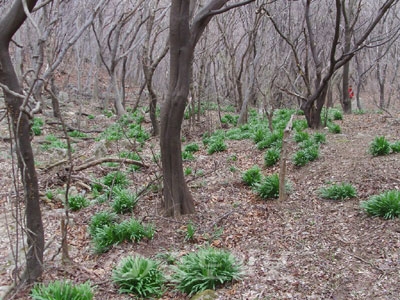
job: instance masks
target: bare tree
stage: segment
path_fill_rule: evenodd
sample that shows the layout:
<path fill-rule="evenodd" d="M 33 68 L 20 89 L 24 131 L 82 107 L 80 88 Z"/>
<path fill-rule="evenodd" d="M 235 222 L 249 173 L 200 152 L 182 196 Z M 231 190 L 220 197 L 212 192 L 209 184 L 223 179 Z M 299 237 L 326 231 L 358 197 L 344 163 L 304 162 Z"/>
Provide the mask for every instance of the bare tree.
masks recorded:
<path fill-rule="evenodd" d="M 160 139 L 164 189 L 163 192 L 166 215 L 171 216 L 177 216 L 194 212 L 194 203 L 193 198 L 186 183 L 183 173 L 181 143 L 180 133 L 191 80 L 191 72 L 194 50 L 199 39 L 213 16 L 224 12 L 235 7 L 247 4 L 254 1 L 239 2 L 230 6 L 225 6 L 229 0 L 211 0 L 198 11 L 190 25 L 190 1 L 184 0 L 172 0 L 170 16 L 170 80 L 168 97 L 161 110 L 161 130 Z"/>

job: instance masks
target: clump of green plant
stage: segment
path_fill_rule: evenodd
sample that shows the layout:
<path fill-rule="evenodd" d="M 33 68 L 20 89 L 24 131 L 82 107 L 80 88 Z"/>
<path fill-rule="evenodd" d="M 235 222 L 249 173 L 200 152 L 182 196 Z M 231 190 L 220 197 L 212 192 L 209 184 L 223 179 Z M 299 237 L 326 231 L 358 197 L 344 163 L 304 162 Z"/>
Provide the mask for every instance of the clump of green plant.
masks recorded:
<path fill-rule="evenodd" d="M 215 289 L 226 282 L 230 282 L 241 279 L 243 275 L 242 268 L 242 264 L 229 252 L 224 250 L 209 247 L 203 248 L 183 256 L 177 265 L 173 277 L 174 281 L 177 285 L 177 289 L 190 295 L 209 289 Z"/>
<path fill-rule="evenodd" d="M 311 139 L 307 139 L 305 140 L 300 143 L 299 144 L 299 148 L 302 149 L 306 149 L 312 147 L 318 146 L 315 142 L 315 141 Z"/>
<path fill-rule="evenodd" d="M 307 132 L 303 131 L 300 131 L 295 133 L 294 138 L 295 142 L 299 143 L 309 139 L 309 134 Z"/>
<path fill-rule="evenodd" d="M 326 141 L 326 134 L 324 133 L 318 132 L 314 134 L 313 137 L 314 142 L 320 144 L 324 144 Z"/>
<path fill-rule="evenodd" d="M 393 153 L 400 153 L 400 141 L 396 141 L 396 142 L 390 144 L 390 147 Z"/>
<path fill-rule="evenodd" d="M 41 118 L 35 117 L 34 116 L 32 123 L 31 129 L 34 135 L 37 136 L 41 135 L 42 133 L 42 128 L 44 124 L 43 120 Z"/>
<path fill-rule="evenodd" d="M 89 226 L 89 232 L 91 236 L 94 236 L 98 230 L 98 229 L 102 228 L 106 226 L 111 226 L 117 222 L 118 218 L 116 214 L 112 212 L 104 211 L 102 211 L 92 216 Z"/>
<path fill-rule="evenodd" d="M 207 153 L 210 155 L 216 152 L 221 152 L 226 150 L 227 149 L 227 145 L 225 143 L 223 139 L 218 139 L 216 140 L 215 140 L 211 143 L 208 146 Z"/>
<path fill-rule="evenodd" d="M 230 114 L 225 114 L 221 119 L 221 123 L 230 124 L 234 125 L 235 126 L 236 126 L 238 118 L 240 117 L 238 116 L 234 116 Z"/>
<path fill-rule="evenodd" d="M 185 152 L 195 152 L 199 151 L 199 145 L 195 143 L 191 143 L 191 144 L 186 145 L 184 149 Z"/>
<path fill-rule="evenodd" d="M 373 140 L 369 147 L 369 153 L 374 156 L 380 156 L 389 154 L 391 149 L 389 143 L 385 137 L 386 136 L 378 136 Z"/>
<path fill-rule="evenodd" d="M 118 186 L 122 188 L 124 188 L 128 186 L 129 182 L 126 174 L 120 171 L 115 171 L 109 173 L 103 177 L 103 184 L 109 187 L 114 187 Z"/>
<path fill-rule="evenodd" d="M 341 183 L 339 184 L 333 184 L 329 186 L 321 188 L 319 191 L 320 198 L 321 197 L 325 199 L 342 200 L 356 197 L 357 193 L 356 190 L 353 185 L 352 185 L 348 183 Z"/>
<path fill-rule="evenodd" d="M 184 173 L 185 176 L 188 176 L 192 174 L 193 172 L 193 171 L 190 167 L 186 167 L 188 168 L 185 168 Z"/>
<path fill-rule="evenodd" d="M 82 195 L 75 195 L 73 196 L 69 196 L 68 199 L 68 203 L 69 209 L 73 211 L 77 211 L 83 208 L 88 207 L 90 203 L 88 199 L 87 199 Z"/>
<path fill-rule="evenodd" d="M 196 232 L 196 228 L 194 224 L 190 221 L 187 225 L 186 227 L 185 240 L 188 241 L 194 241 L 194 237 Z"/>
<path fill-rule="evenodd" d="M 113 281 L 119 288 L 120 293 L 134 294 L 142 298 L 155 297 L 160 297 L 163 293 L 163 286 L 165 281 L 164 276 L 159 267 L 159 263 L 153 260 L 136 255 L 137 256 L 129 256 L 121 260 L 117 267 L 114 269 L 112 277 Z"/>
<path fill-rule="evenodd" d="M 68 281 L 53 281 L 46 285 L 41 283 L 35 284 L 31 291 L 31 297 L 35 300 L 69 300 L 73 299 L 86 300 L 93 300 L 93 292 L 89 282 L 81 284 L 74 284 Z"/>
<path fill-rule="evenodd" d="M 62 141 L 57 137 L 53 135 L 47 135 L 45 138 L 45 143 L 41 146 L 43 150 L 48 150 L 53 148 L 62 149 L 67 149 L 68 147 L 67 143 L 66 143 Z"/>
<path fill-rule="evenodd" d="M 368 200 L 361 203 L 361 207 L 365 210 L 366 213 L 372 216 L 376 216 L 381 217 L 385 219 L 392 219 L 400 216 L 400 190 L 392 190 L 391 191 L 387 191 L 378 195 L 375 195 L 369 198 Z"/>
<path fill-rule="evenodd" d="M 277 148 L 281 148 L 282 141 L 283 135 L 283 131 L 273 131 L 275 132 L 266 135 L 263 140 L 257 143 L 257 148 L 260 150 L 268 148 L 276 147 Z"/>
<path fill-rule="evenodd" d="M 365 111 L 361 109 L 355 109 L 357 110 L 353 110 L 353 114 L 358 115 L 366 114 L 365 113 Z"/>
<path fill-rule="evenodd" d="M 137 161 L 142 161 L 142 159 L 140 155 L 136 152 L 133 152 L 123 151 L 119 153 L 119 157 L 121 158 L 125 158 Z M 134 171 L 137 171 L 141 169 L 141 166 L 135 165 L 130 165 L 129 168 L 130 169 Z"/>
<path fill-rule="evenodd" d="M 306 120 L 304 119 L 298 119 L 294 121 L 293 122 L 293 129 L 297 131 L 298 132 L 300 132 L 308 128 L 308 125 Z"/>
<path fill-rule="evenodd" d="M 134 193 L 133 193 L 126 189 L 120 188 L 122 187 L 116 186 L 112 191 L 112 196 L 113 200 L 111 204 L 113 211 L 118 214 L 124 214 L 130 212 L 132 212 L 138 201 L 138 196 Z"/>
<path fill-rule="evenodd" d="M 193 153 L 194 152 L 187 151 L 183 151 L 181 155 L 182 155 L 182 159 L 185 161 L 193 160 L 195 159 Z"/>
<path fill-rule="evenodd" d="M 329 131 L 332 133 L 337 134 L 341 133 L 341 127 L 337 124 L 333 123 L 329 123 L 328 126 Z"/>
<path fill-rule="evenodd" d="M 49 200 L 53 200 L 54 198 L 54 192 L 51 190 L 47 190 L 45 194 L 46 196 Z"/>
<path fill-rule="evenodd" d="M 253 186 L 257 183 L 261 181 L 262 177 L 261 171 L 259 167 L 257 166 L 253 166 L 253 167 L 244 172 L 242 176 L 242 179 L 245 184 L 249 186 Z"/>
<path fill-rule="evenodd" d="M 76 130 L 74 130 L 70 132 L 67 134 L 71 137 L 79 138 L 83 138 L 87 137 L 87 134 L 83 132 Z"/>
<path fill-rule="evenodd" d="M 331 112 L 333 120 L 343 120 L 343 115 L 341 111 L 337 109 L 333 109 L 329 112 Z"/>
<path fill-rule="evenodd" d="M 264 156 L 264 162 L 266 167 L 272 166 L 276 164 L 280 158 L 280 153 L 279 149 L 275 148 L 271 148 L 267 150 Z"/>
<path fill-rule="evenodd" d="M 279 196 L 279 175 L 277 174 L 273 174 L 269 176 L 267 176 L 262 180 L 254 185 L 256 193 L 263 199 L 274 198 L 278 198 Z"/>
<path fill-rule="evenodd" d="M 86 117 L 91 120 L 95 119 L 95 116 L 91 114 L 90 114 Z"/>
<path fill-rule="evenodd" d="M 305 149 L 300 150 L 295 153 L 292 158 L 294 165 L 299 167 L 305 165 L 309 162 L 313 161 L 319 157 L 319 147 L 317 146 L 312 146 Z"/>
<path fill-rule="evenodd" d="M 106 225 L 97 229 L 93 237 L 94 249 L 96 253 L 102 253 L 108 251 L 113 245 L 121 243 L 125 241 L 132 241 L 137 242 L 144 238 L 152 239 L 154 235 L 154 227 L 151 225 L 145 225 L 133 218 L 130 219 L 117 224 Z"/>

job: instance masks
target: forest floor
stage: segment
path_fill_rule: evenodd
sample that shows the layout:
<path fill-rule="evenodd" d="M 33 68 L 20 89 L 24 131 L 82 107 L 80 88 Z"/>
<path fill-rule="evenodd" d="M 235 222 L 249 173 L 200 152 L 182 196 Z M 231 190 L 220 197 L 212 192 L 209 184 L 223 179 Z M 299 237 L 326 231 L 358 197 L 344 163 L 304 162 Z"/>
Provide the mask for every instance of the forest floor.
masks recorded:
<path fill-rule="evenodd" d="M 264 175 L 278 172 L 278 167 L 263 168 L 264 151 L 258 150 L 252 140 L 226 141 L 229 149 L 209 156 L 201 141 L 201 136 L 207 129 L 209 122 L 198 123 L 193 130 L 184 130 L 185 143 L 198 142 L 201 151 L 195 153 L 195 160 L 184 162 L 185 167 L 203 171 L 203 176 L 188 176 L 188 182 L 195 200 L 196 213 L 173 220 L 163 217 L 161 209 L 161 191 L 156 189 L 142 195 L 132 215 L 146 223 L 154 223 L 156 230 L 155 239 L 132 243 L 121 243 L 102 255 L 94 254 L 87 227 L 94 213 L 110 208 L 108 203 L 94 204 L 77 212 L 70 212 L 69 244 L 70 264 L 63 265 L 59 254 L 61 201 L 49 200 L 44 194 L 46 190 L 65 189 L 65 164 L 45 170 L 47 166 L 62 159 L 61 152 L 48 153 L 40 149 L 44 136 L 35 137 L 33 143 L 40 182 L 46 241 L 44 282 L 62 278 L 81 283 L 89 280 L 95 288 L 95 299 L 130 299 L 125 295 L 119 294 L 111 279 L 112 269 L 126 256 L 136 254 L 154 258 L 167 254 L 178 257 L 207 244 L 230 251 L 244 263 L 245 279 L 217 289 L 218 299 L 400 299 L 400 219 L 386 220 L 368 217 L 360 208 L 360 203 L 373 195 L 392 189 L 400 189 L 400 153 L 373 158 L 368 152 L 368 146 L 377 135 L 385 135 L 389 141 L 400 140 L 400 115 L 396 114 L 391 118 L 385 118 L 383 114 L 369 113 L 361 115 L 345 115 L 343 121 L 335 121 L 341 126 L 342 134 L 327 133 L 327 143 L 322 145 L 319 159 L 298 169 L 289 162 L 287 176 L 292 185 L 292 191 L 287 201 L 263 200 L 241 182 L 242 173 L 254 165 L 260 166 Z M 15 245 L 15 225 L 12 215 L 15 194 L 12 190 L 10 144 L 3 140 L 0 144 L 1 153 L 0 244 L 0 286 L 4 288 L 12 283 L 14 259 L 9 245 Z M 161 172 L 152 159 L 152 151 L 158 153 L 158 139 L 147 140 L 142 160 L 149 167 L 138 172 L 128 173 L 134 190 L 145 186 Z M 341 201 L 322 200 L 317 191 L 328 183 L 350 182 L 358 191 L 357 198 Z M 116 169 L 104 164 L 73 173 L 72 185 L 83 192 L 94 178 L 99 178 Z M 98 143 L 94 139 L 83 139 L 74 144 L 74 166 L 93 156 Z M 103 129 L 116 119 L 98 115 L 92 120 L 87 119 L 82 125 L 85 130 Z M 124 149 L 132 149 L 133 145 L 122 141 L 106 145 L 108 157 Z M 197 229 L 193 243 L 185 240 L 186 226 L 190 220 Z M 169 289 L 161 299 L 190 299 L 184 294 Z M 55 126 L 46 124 L 44 134 L 62 135 Z M 28 288 L 15 294 L 13 299 L 29 299 Z M 0 136 L 7 136 L 6 127 L 3 123 Z M 290 153 L 294 152 L 295 144 L 290 142 Z M 74 118 L 73 113 L 66 121 Z"/>

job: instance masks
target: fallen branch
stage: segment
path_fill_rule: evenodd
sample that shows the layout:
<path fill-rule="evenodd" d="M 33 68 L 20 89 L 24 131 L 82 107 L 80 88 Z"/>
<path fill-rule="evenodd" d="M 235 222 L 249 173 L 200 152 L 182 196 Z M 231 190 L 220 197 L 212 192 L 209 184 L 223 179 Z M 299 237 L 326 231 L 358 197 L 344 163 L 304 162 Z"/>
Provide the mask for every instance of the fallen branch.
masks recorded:
<path fill-rule="evenodd" d="M 129 159 L 123 158 L 104 157 L 106 158 L 102 158 L 85 163 L 79 166 L 74 166 L 74 171 L 81 171 L 94 166 L 107 162 L 111 162 L 129 164 L 136 165 L 141 167 L 148 168 L 149 167 L 141 162 Z"/>

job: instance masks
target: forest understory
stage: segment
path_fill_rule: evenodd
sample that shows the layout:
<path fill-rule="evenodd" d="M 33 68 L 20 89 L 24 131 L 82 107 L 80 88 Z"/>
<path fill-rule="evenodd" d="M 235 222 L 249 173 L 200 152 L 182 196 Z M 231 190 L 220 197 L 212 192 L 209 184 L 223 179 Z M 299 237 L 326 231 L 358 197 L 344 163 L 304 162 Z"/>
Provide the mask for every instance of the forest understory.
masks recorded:
<path fill-rule="evenodd" d="M 263 166 L 264 151 L 258 150 L 252 140 L 227 141 L 227 150 L 209 155 L 201 141 L 203 133 L 217 125 L 215 116 L 209 115 L 190 129 L 186 123 L 182 133 L 185 138 L 183 145 L 196 142 L 200 147 L 193 161 L 184 161 L 184 167 L 194 171 L 186 177 L 195 200 L 196 213 L 176 219 L 163 217 L 161 207 L 160 168 L 153 160 L 154 153 L 159 153 L 159 143 L 157 137 L 146 141 L 141 156 L 147 168 L 128 173 L 132 191 L 137 191 L 152 183 L 153 188 L 142 194 L 132 214 L 127 214 L 144 222 L 154 224 L 157 232 L 152 240 L 143 240 L 137 243 L 121 243 L 102 254 L 95 254 L 88 231 L 91 217 L 97 212 L 109 209 L 108 201 L 100 204 L 91 199 L 92 205 L 75 212 L 70 212 L 68 243 L 71 262 L 63 265 L 59 251 L 61 242 L 60 217 L 63 213 L 61 201 L 57 198 L 49 200 L 45 191 L 65 190 L 68 161 L 56 165 L 56 163 L 66 159 L 64 150 L 43 151 L 44 137 L 49 134 L 62 135 L 57 126 L 51 123 L 50 113 L 45 111 L 46 121 L 42 135 L 33 138 L 36 164 L 42 195 L 41 200 L 46 239 L 45 272 L 41 279 L 44 283 L 58 279 L 68 279 L 77 283 L 89 281 L 94 287 L 95 299 L 131 299 L 126 295 L 119 294 L 111 279 L 112 271 L 121 259 L 129 255 L 137 254 L 156 259 L 170 255 L 178 258 L 202 245 L 208 245 L 229 250 L 242 261 L 245 271 L 244 280 L 225 285 L 216 291 L 219 299 L 400 299 L 400 219 L 386 220 L 368 217 L 360 208 L 360 203 L 371 196 L 387 190 L 400 189 L 400 154 L 373 157 L 368 152 L 369 145 L 376 136 L 384 136 L 389 140 L 400 140 L 400 114 L 387 115 L 374 112 L 344 116 L 344 120 L 335 122 L 343 129 L 340 134 L 329 133 L 327 129 L 321 129 L 326 135 L 327 142 L 322 145 L 319 158 L 303 167 L 294 167 L 289 158 L 287 176 L 293 189 L 286 201 L 260 199 L 253 190 L 242 183 L 242 173 L 255 165 L 261 166 L 263 175 L 279 172 L 279 164 L 268 168 Z M 15 261 L 15 200 L 10 149 L 6 122 L 2 120 L 0 134 L 1 164 L 0 233 L 0 278 L 0 296 L 12 282 Z M 73 166 L 80 166 L 85 160 L 94 157 L 100 146 L 95 137 L 109 125 L 116 121 L 116 116 L 106 117 L 89 105 L 82 110 L 89 115 L 95 115 L 93 119 L 85 118 L 81 124 L 82 130 L 89 132 L 87 138 L 73 138 Z M 91 198 L 90 184 L 95 180 L 117 169 L 126 171 L 129 166 L 123 163 L 119 165 L 101 164 L 72 173 L 71 187 Z M 318 190 L 328 183 L 350 182 L 357 190 L 357 198 L 341 201 L 324 200 L 319 197 Z M 131 151 L 138 145 L 125 141 L 117 141 L 103 144 L 106 151 L 103 157 L 116 157 L 119 151 Z M 186 295 L 168 288 L 161 299 L 191 299 Z M 184 240 L 189 221 L 196 227 L 193 241 Z M 13 299 L 29 299 L 30 287 L 17 292 Z M 295 143 L 290 138 L 289 157 L 294 153 Z M 73 112 L 65 120 L 70 125 L 77 116 Z M 144 126 L 150 128 L 150 123 L 147 117 Z M 19 205 L 19 214 L 23 214 L 23 205 Z"/>

